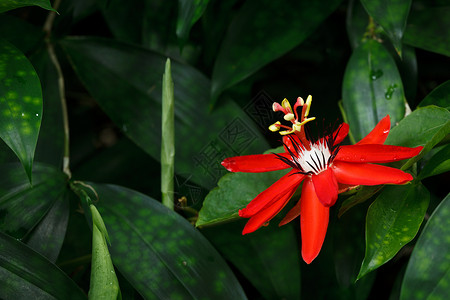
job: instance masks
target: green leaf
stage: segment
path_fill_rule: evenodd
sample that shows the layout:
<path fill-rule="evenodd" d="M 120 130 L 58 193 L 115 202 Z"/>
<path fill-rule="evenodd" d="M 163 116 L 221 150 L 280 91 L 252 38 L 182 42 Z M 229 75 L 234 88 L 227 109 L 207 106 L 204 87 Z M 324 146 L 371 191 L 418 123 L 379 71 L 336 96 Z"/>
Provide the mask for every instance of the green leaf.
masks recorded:
<path fill-rule="evenodd" d="M 68 223 L 69 215 L 69 200 L 66 193 L 56 200 L 45 216 L 37 225 L 28 237 L 26 244 L 31 248 L 45 257 L 52 262 L 55 263 L 57 259 L 64 241 Z"/>
<path fill-rule="evenodd" d="M 421 171 L 418 177 L 419 181 L 420 180 L 446 172 L 450 171 L 450 144 L 447 144 L 446 146 L 434 155 L 431 158 L 426 164 Z"/>
<path fill-rule="evenodd" d="M 369 17 L 366 12 L 360 1 L 354 0 L 350 0 L 348 4 L 346 18 L 346 26 L 347 34 L 349 38 L 352 49 L 356 49 L 362 43 L 367 26 L 369 21 Z"/>
<path fill-rule="evenodd" d="M 96 205 L 100 212 L 110 235 L 111 243 L 110 251 L 114 264 L 126 278 L 145 299 L 159 299 L 163 298 L 178 299 L 201 299 L 205 298 L 240 299 L 246 299 L 243 291 L 235 277 L 222 258 L 205 238 L 190 224 L 184 219 L 155 200 L 137 192 L 123 187 L 113 185 L 91 184 L 98 194 L 99 199 Z"/>
<path fill-rule="evenodd" d="M 345 213 L 351 208 L 356 205 L 364 202 L 370 198 L 375 194 L 384 186 L 381 185 L 377 185 L 379 186 L 361 186 L 357 188 L 356 189 L 356 194 L 351 196 L 345 200 L 343 202 L 339 210 L 339 212 L 338 216 L 340 217 Z"/>
<path fill-rule="evenodd" d="M 391 118 L 391 124 L 394 124 L 403 118 L 405 111 L 403 86 L 402 81 L 394 60 L 384 46 L 374 40 L 368 40 L 354 51 L 347 65 L 344 75 L 342 93 L 343 105 L 354 139 L 358 141 L 368 134 L 382 118 L 389 114 Z"/>
<path fill-rule="evenodd" d="M 210 0 L 194 0 L 196 1 L 188 0 L 178 0 L 178 15 L 176 27 L 176 33 L 178 37 L 181 41 L 183 45 L 188 38 L 190 29 L 198 20 L 204 12 Z"/>
<path fill-rule="evenodd" d="M 211 98 L 211 107 L 214 105 L 221 92 L 246 78 L 254 73 L 262 67 L 285 54 L 306 39 L 329 14 L 335 10 L 341 1 L 337 0 L 317 1 L 291 1 L 251 0 L 245 2 L 233 20 L 223 41 L 214 66 L 212 77 Z"/>
<path fill-rule="evenodd" d="M 361 0 L 361 2 L 370 16 L 382 27 L 392 42 L 397 51 L 401 57 L 402 47 L 402 38 L 411 5 L 412 0 L 383 0 L 379 1 Z"/>
<path fill-rule="evenodd" d="M 450 110 L 450 80 L 448 80 L 437 87 L 431 92 L 419 103 L 418 107 L 424 107 L 430 105 L 434 105 L 442 107 L 448 109 L 446 110 Z"/>
<path fill-rule="evenodd" d="M 118 281 L 111 259 L 106 241 L 109 240 L 105 225 L 98 211 L 94 205 L 89 205 L 93 222 L 92 253 L 92 259 L 91 276 L 89 294 L 89 299 L 117 299 L 120 294 L 120 290 Z"/>
<path fill-rule="evenodd" d="M 360 271 L 358 275 L 358 279 L 381 266 L 393 258 L 400 249 L 414 238 L 418 231 L 425 215 L 430 199 L 430 195 L 426 188 L 420 184 L 413 185 L 409 184 L 402 186 L 389 186 L 384 188 L 382 192 L 371 205 L 367 213 L 366 224 L 366 249 L 365 256 Z"/>
<path fill-rule="evenodd" d="M 45 34 L 41 27 L 36 26 L 18 17 L 12 15 L 4 14 L 0 14 L 0 27 L 1 37 L 8 41 L 24 53 L 28 53 L 32 50 L 37 48 L 44 37 Z"/>
<path fill-rule="evenodd" d="M 0 136 L 19 158 L 31 182 L 32 165 L 42 117 L 42 94 L 39 79 L 33 67 L 26 57 L 17 49 L 12 45 L 4 40 L 0 39 Z"/>
<path fill-rule="evenodd" d="M 7 299 L 86 299 L 86 297 L 79 287 L 64 273 L 55 265 L 50 262 L 45 258 L 22 243 L 7 235 L 0 232 L 0 298 Z"/>
<path fill-rule="evenodd" d="M 266 189 L 283 176 L 287 171 L 279 171 L 260 173 L 231 173 L 227 174 L 220 179 L 218 183 L 218 187 L 214 188 L 207 196 L 204 201 L 202 209 L 200 210 L 196 226 L 200 226 L 211 225 L 215 223 L 228 221 L 239 218 L 238 211 L 243 208 L 260 193 Z"/>
<path fill-rule="evenodd" d="M 448 296 L 448 288 L 450 280 L 450 240 L 450 194 L 448 194 L 438 207 L 434 211 L 424 228 L 415 246 L 407 267 L 404 277 L 400 296 L 400 300 L 415 299 L 446 299 Z"/>
<path fill-rule="evenodd" d="M 0 167 L 0 174 L 2 174 L 0 181 L 0 231 L 5 232 L 19 239 L 23 238 L 35 227 L 51 208 L 54 203 L 63 197 L 66 190 L 66 176 L 60 171 L 48 166 L 36 164 L 33 172 L 34 180 L 33 187 L 29 183 L 19 164 L 6 164 Z"/>
<path fill-rule="evenodd" d="M 438 143 L 450 133 L 450 112 L 446 109 L 435 106 L 429 106 L 417 109 L 400 121 L 398 125 L 391 130 L 385 144 L 396 145 L 408 147 L 412 147 L 423 146 L 424 148 L 420 154 L 410 159 L 403 165 L 402 169 L 407 169 L 421 158 Z"/>
<path fill-rule="evenodd" d="M 161 139 L 161 94 L 161 78 L 164 71 L 164 65 L 167 58 L 155 52 L 105 39 L 84 38 L 62 40 L 64 49 L 68 55 L 77 74 L 91 94 L 117 126 L 131 139 L 155 159 L 160 161 Z M 175 172 L 206 188 L 213 187 L 217 181 L 227 171 L 219 164 L 225 157 L 259 152 L 269 147 L 250 118 L 240 107 L 230 101 L 211 112 L 208 108 L 208 101 L 210 86 L 209 80 L 197 70 L 171 59 L 171 67 L 175 99 L 179 99 L 175 105 L 175 143 L 177 159 Z"/>
<path fill-rule="evenodd" d="M 174 85 L 171 74 L 171 70 L 170 59 L 167 59 L 165 69 L 163 76 L 162 99 L 162 124 L 161 126 L 162 130 L 161 153 L 161 183 L 162 203 L 168 208 L 173 210 L 174 206 L 174 170 L 175 148 L 174 102 Z"/>
<path fill-rule="evenodd" d="M 242 230 L 244 226 L 244 219 L 239 222 L 232 222 L 218 226 L 213 226 L 205 228 L 201 230 L 226 259 L 232 263 L 253 285 L 261 294 L 266 299 L 300 299 L 301 288 L 300 279 L 301 264 L 300 260 L 301 256 L 297 234 L 293 226 L 298 226 L 298 222 L 280 227 L 273 225 L 261 228 L 255 232 L 247 235 L 242 235 Z"/>
<path fill-rule="evenodd" d="M 450 6 L 444 7 L 427 8 L 415 11 L 413 9 L 408 19 L 408 23 L 405 31 L 403 40 L 405 44 L 408 44 L 412 46 L 448 56 L 450 56 Z"/>
<path fill-rule="evenodd" d="M 49 0 L 19 0 L 21 1 L 15 0 L 2 0 L 0 4 L 0 13 L 6 12 L 6 11 L 22 7 L 36 5 L 34 6 L 39 6 L 44 9 L 45 9 L 57 12 L 52 7 Z"/>

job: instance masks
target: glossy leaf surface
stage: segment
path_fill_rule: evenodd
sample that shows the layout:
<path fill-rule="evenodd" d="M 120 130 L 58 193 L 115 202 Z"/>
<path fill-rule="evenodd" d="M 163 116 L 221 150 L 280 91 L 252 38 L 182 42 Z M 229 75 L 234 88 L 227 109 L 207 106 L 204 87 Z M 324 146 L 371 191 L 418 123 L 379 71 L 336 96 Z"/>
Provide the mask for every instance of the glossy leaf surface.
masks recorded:
<path fill-rule="evenodd" d="M 0 13 L 10 10 L 22 7 L 28 6 L 32 6 L 34 5 L 39 6 L 45 9 L 55 11 L 52 7 L 49 0 L 19 0 L 21 1 L 15 0 L 3 0 L 0 4 Z"/>
<path fill-rule="evenodd" d="M 66 189 L 66 178 L 63 173 L 48 166 L 36 164 L 33 174 L 35 177 L 33 186 L 30 185 L 26 176 L 21 168 L 18 164 L 6 164 L 1 167 L 0 190 L 0 208 L 1 214 L 0 231 L 5 232 L 19 239 L 23 238 L 35 227 L 51 208 L 54 202 L 63 197 Z"/>
<path fill-rule="evenodd" d="M 369 40 L 355 49 L 347 65 L 344 76 L 342 93 L 343 105 L 351 131 L 355 141 L 358 141 L 370 132 L 382 118 L 389 114 L 391 119 L 391 125 L 402 119 L 405 111 L 404 100 L 404 95 L 402 81 L 395 62 L 383 45 L 373 40 Z"/>
<path fill-rule="evenodd" d="M 92 184 L 100 199 L 96 204 L 107 228 L 111 243 L 110 251 L 114 264 L 127 279 L 139 292 L 145 299 L 154 299 L 169 298 L 174 299 L 197 298 L 247 299 L 244 294 L 237 280 L 222 258 L 206 239 L 190 224 L 176 213 L 168 209 L 155 200 L 137 192 L 120 186 L 110 185 Z"/>
<path fill-rule="evenodd" d="M 402 51 L 402 43 L 401 41 L 410 9 L 412 0 L 383 0 L 379 1 L 361 0 L 362 3 L 368 13 L 374 20 L 377 23 L 383 28 L 399 53 Z"/>
<path fill-rule="evenodd" d="M 406 270 L 403 281 L 400 297 L 401 300 L 414 299 L 446 299 L 448 296 L 448 285 L 450 281 L 450 253 L 448 250 L 450 247 L 450 217 L 450 193 L 445 198 L 432 214 L 427 223 L 415 246 Z"/>
<path fill-rule="evenodd" d="M 450 144 L 448 144 L 441 149 L 441 150 L 431 157 L 431 158 L 425 165 L 421 171 L 419 175 L 419 179 L 423 179 L 428 177 L 437 175 L 446 172 L 450 171 Z"/>
<path fill-rule="evenodd" d="M 241 231 L 244 227 L 245 221 L 231 222 L 220 226 L 208 227 L 201 230 L 223 256 L 235 266 L 253 285 L 264 297 L 264 299 L 300 299 L 301 285 L 300 287 L 301 277 L 301 257 L 299 243 L 294 226 L 299 226 L 298 221 L 278 228 L 277 224 L 281 219 L 280 217 L 272 222 L 270 226 L 261 228 L 253 233 L 243 236 Z M 282 261 L 279 257 L 283 257 Z"/>
<path fill-rule="evenodd" d="M 35 149 L 38 137 L 42 115 L 42 95 L 40 81 L 33 67 L 23 53 L 5 40 L 0 39 L 0 132 L 0 136 L 5 142 L 14 152 L 20 160 L 31 182 L 31 175 Z"/>
<path fill-rule="evenodd" d="M 430 194 L 422 184 L 408 184 L 401 186 L 386 186 L 381 193 L 370 207 L 367 213 L 366 224 L 366 252 L 358 277 L 359 278 L 381 266 L 393 258 L 396 253 L 406 244 L 414 238 L 418 231 L 425 215 L 430 198 Z"/>
<path fill-rule="evenodd" d="M 212 77 L 211 98 L 213 106 L 221 92 L 246 78 L 267 64 L 283 55 L 306 39 L 327 16 L 336 9 L 341 0 L 315 1 L 289 1 L 251 0 L 245 2 L 233 20 L 223 41 L 215 63 Z"/>
<path fill-rule="evenodd" d="M 39 254 L 15 239 L 1 232 L 0 233 L 0 298 L 7 299 L 87 299 L 85 295 L 72 279 L 71 279 L 55 265 Z"/>
<path fill-rule="evenodd" d="M 206 8 L 208 4 L 209 0 L 197 0 L 193 1 L 189 0 L 178 0 L 178 15 L 176 27 L 176 33 L 179 39 L 184 43 L 188 38 L 190 29 L 198 20 L 202 15 Z"/>
<path fill-rule="evenodd" d="M 86 87 L 102 108 L 114 122 L 126 135 L 155 159 L 160 160 L 161 138 L 161 81 L 166 57 L 151 51 L 106 39 L 84 38 L 63 40 L 62 44 L 70 59 L 78 75 Z M 237 105 L 230 101 L 211 112 L 208 107 L 210 83 L 208 79 L 195 69 L 172 60 L 171 67 L 175 90 L 175 140 L 177 159 L 175 171 L 198 184 L 205 187 L 213 187 L 217 181 L 225 172 L 220 163 L 225 157 L 243 154 L 260 152 L 262 148 L 267 150 L 267 145 L 250 118 Z"/>
<path fill-rule="evenodd" d="M 424 107 L 430 105 L 434 105 L 439 106 L 445 108 L 449 110 L 450 108 L 450 80 L 448 80 L 437 87 L 430 93 L 419 103 L 418 107 Z"/>
<path fill-rule="evenodd" d="M 413 9 L 409 18 L 407 27 L 404 36 L 404 43 L 412 46 L 448 56 L 450 56 L 450 7 L 448 6 L 441 7 L 427 8 L 415 11 Z"/>

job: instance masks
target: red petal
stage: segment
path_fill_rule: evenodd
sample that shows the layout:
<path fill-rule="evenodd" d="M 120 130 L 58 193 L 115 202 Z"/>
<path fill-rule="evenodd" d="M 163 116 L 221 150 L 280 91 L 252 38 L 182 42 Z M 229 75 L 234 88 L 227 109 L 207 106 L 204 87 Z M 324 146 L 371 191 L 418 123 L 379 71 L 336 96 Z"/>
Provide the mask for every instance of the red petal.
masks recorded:
<path fill-rule="evenodd" d="M 274 216 L 280 212 L 287 203 L 292 196 L 295 190 L 293 190 L 285 194 L 281 197 L 275 202 L 269 206 L 260 211 L 255 215 L 249 219 L 244 228 L 242 234 L 247 234 L 253 232 L 261 227 L 265 223 L 271 220 Z"/>
<path fill-rule="evenodd" d="M 294 219 L 300 215 L 301 211 L 301 201 L 299 200 L 295 205 L 286 215 L 279 224 L 279 226 L 282 226 L 290 222 Z"/>
<path fill-rule="evenodd" d="M 253 173 L 272 171 L 286 169 L 291 167 L 283 162 L 274 154 L 259 154 L 257 155 L 238 156 L 227 158 L 221 163 L 228 171 L 235 172 L 255 172 Z M 289 154 L 283 153 L 279 155 L 291 158 Z"/>
<path fill-rule="evenodd" d="M 314 173 L 312 176 L 312 180 L 316 194 L 321 204 L 327 207 L 330 207 L 334 205 L 338 197 L 338 183 L 335 177 L 331 168 L 329 168 L 316 175 Z"/>
<path fill-rule="evenodd" d="M 355 162 L 376 163 L 380 163 L 391 162 L 405 159 L 410 158 L 419 154 L 423 147 L 421 146 L 414 148 L 405 147 L 388 145 L 374 144 L 364 144 L 362 145 L 358 144 L 356 145 L 341 146 L 335 160 L 350 162 Z"/>
<path fill-rule="evenodd" d="M 301 199 L 301 226 L 302 248 L 302 256 L 305 262 L 309 264 L 316 258 L 320 251 L 326 234 L 329 217 L 329 208 L 322 205 L 316 195 L 313 183 L 311 179 L 306 179 L 303 185 Z"/>
<path fill-rule="evenodd" d="M 332 168 L 337 180 L 340 183 L 352 185 L 368 185 L 391 184 L 403 184 L 412 180 L 414 178 L 409 174 L 397 169 L 380 165 L 361 163 L 351 163 L 339 161 L 334 161 Z"/>
<path fill-rule="evenodd" d="M 296 144 L 301 146 L 303 144 L 300 139 L 299 137 L 294 134 L 289 134 L 291 135 L 287 135 L 283 136 L 283 140 L 284 148 L 286 153 L 288 153 L 290 152 L 286 149 L 288 148 L 292 153 L 296 153 L 297 152 L 296 149 L 298 149 L 298 146 L 293 146 L 293 142 L 296 142 Z"/>
<path fill-rule="evenodd" d="M 349 125 L 346 123 L 342 123 L 338 129 L 333 133 L 333 137 L 335 137 L 335 140 L 334 145 L 336 145 L 342 142 L 348 134 L 349 130 Z"/>
<path fill-rule="evenodd" d="M 278 200 L 285 195 L 291 192 L 296 190 L 298 186 L 305 176 L 300 174 L 295 174 L 296 170 L 292 170 L 273 184 L 268 188 L 262 192 L 256 197 L 243 209 L 239 210 L 239 216 L 246 218 L 253 216 L 266 207 L 270 205 Z"/>
<path fill-rule="evenodd" d="M 386 115 L 383 119 L 379 121 L 379 122 L 369 134 L 358 142 L 357 145 L 368 144 L 383 144 L 385 141 L 389 133 L 390 129 L 390 116 Z"/>

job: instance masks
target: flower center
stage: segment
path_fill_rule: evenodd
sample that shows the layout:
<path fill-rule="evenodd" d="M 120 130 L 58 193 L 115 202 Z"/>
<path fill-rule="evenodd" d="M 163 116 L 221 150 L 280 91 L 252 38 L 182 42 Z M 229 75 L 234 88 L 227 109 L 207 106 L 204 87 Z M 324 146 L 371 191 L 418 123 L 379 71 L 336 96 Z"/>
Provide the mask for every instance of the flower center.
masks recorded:
<path fill-rule="evenodd" d="M 318 174 L 328 168 L 328 166 L 332 159 L 332 154 L 329 148 L 327 143 L 323 137 L 317 142 L 313 144 L 310 144 L 310 148 L 311 149 L 307 150 L 303 147 L 296 149 L 298 153 L 293 153 L 292 160 L 297 167 L 304 173 L 311 174 Z"/>

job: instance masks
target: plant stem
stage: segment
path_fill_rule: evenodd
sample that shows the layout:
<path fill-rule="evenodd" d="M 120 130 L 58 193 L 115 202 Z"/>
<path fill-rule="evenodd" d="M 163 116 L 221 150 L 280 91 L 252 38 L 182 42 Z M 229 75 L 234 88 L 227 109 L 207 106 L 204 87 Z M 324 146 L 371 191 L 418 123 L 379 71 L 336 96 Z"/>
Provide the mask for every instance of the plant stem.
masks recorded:
<path fill-rule="evenodd" d="M 171 75 L 171 68 L 170 59 L 167 59 L 163 77 L 162 92 L 162 123 L 161 156 L 161 182 L 162 204 L 172 210 L 174 209 L 174 163 L 175 149 L 174 142 L 175 144 L 174 135 L 174 87 Z"/>
<path fill-rule="evenodd" d="M 71 179 L 71 173 L 69 165 L 70 161 L 69 140 L 69 125 L 67 108 L 65 92 L 65 87 L 63 74 L 58 60 L 55 51 L 53 43 L 51 41 L 51 32 L 55 17 L 56 17 L 56 12 L 51 11 L 48 15 L 43 28 L 44 32 L 46 32 L 46 36 L 45 40 L 49 56 L 56 70 L 58 77 L 57 81 L 61 104 L 64 132 L 64 141 L 63 164 L 63 172 Z M 62 0 L 55 0 L 53 5 L 55 10 L 57 10 Z"/>

